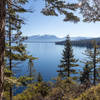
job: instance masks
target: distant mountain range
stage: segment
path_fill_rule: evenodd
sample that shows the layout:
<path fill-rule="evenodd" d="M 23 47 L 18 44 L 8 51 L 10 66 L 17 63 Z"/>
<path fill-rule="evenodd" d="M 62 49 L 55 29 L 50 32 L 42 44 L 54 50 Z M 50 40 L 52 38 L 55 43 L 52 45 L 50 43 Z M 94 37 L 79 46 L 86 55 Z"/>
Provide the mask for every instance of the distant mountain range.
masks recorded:
<path fill-rule="evenodd" d="M 29 38 L 25 41 L 28 42 L 51 42 L 64 41 L 66 39 L 62 38 L 59 38 L 54 35 L 41 35 L 43 36 L 39 35 L 35 35 L 33 36 L 27 37 Z"/>
<path fill-rule="evenodd" d="M 47 42 L 55 42 L 64 41 L 65 40 L 65 36 L 64 38 L 60 38 L 54 35 L 41 35 L 43 36 L 39 35 L 36 35 L 28 37 L 28 39 L 24 42 L 42 42 L 40 43 Z M 78 40 L 87 39 L 89 38 L 83 37 L 72 37 L 71 40 Z"/>

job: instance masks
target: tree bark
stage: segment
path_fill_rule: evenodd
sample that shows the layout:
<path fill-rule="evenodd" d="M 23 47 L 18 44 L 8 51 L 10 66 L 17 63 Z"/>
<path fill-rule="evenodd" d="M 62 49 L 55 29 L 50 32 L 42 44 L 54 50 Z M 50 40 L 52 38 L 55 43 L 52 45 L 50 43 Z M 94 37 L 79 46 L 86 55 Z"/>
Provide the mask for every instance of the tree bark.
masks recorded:
<path fill-rule="evenodd" d="M 8 33 L 9 37 L 9 47 L 12 47 L 11 46 L 11 19 L 9 14 L 9 35 Z M 9 57 L 9 61 L 10 71 L 12 71 L 12 61 L 11 52 L 12 52 L 11 48 L 9 48 L 9 53 L 10 53 Z M 13 96 L 12 90 L 12 86 L 10 86 L 10 92 L 9 90 L 10 94 L 10 100 L 12 100 Z M 11 76 L 11 75 L 10 74 L 10 76 Z"/>
<path fill-rule="evenodd" d="M 11 22 L 11 17 L 10 13 L 11 15 L 11 10 L 9 10 L 13 7 L 8 3 L 9 15 L 9 30 L 8 34 L 9 36 L 9 47 L 13 46 L 11 45 L 11 41 L 12 43 L 11 38 L 12 27 Z M 9 54 L 10 52 L 9 59 L 9 63 L 10 71 L 12 71 L 12 59 L 11 55 L 12 51 L 10 47 L 9 50 Z M 12 100 L 13 97 L 12 86 L 10 86 L 10 92 L 9 90 L 10 96 L 10 100 Z M 8 0 L 11 2 L 12 2 L 12 0 Z M 10 77 L 12 76 L 11 74 Z"/>
<path fill-rule="evenodd" d="M 9 14 L 9 47 L 12 47 L 11 46 L 11 19 Z M 11 48 L 9 48 L 10 56 L 9 57 L 9 61 L 10 71 L 12 71 L 12 59 L 11 55 L 12 51 Z M 12 100 L 13 96 L 12 90 L 12 86 L 10 86 L 10 100 Z"/>
<path fill-rule="evenodd" d="M 96 84 L 96 45 L 95 43 L 94 52 L 93 62 L 94 70 L 94 75 L 93 78 L 94 76 L 93 83 L 95 86 Z"/>
<path fill-rule="evenodd" d="M 6 2 L 6 0 L 0 0 L 0 100 L 3 100 L 3 96 L 4 84 L 4 60 L 5 46 L 5 22 L 6 12 L 5 8 Z"/>

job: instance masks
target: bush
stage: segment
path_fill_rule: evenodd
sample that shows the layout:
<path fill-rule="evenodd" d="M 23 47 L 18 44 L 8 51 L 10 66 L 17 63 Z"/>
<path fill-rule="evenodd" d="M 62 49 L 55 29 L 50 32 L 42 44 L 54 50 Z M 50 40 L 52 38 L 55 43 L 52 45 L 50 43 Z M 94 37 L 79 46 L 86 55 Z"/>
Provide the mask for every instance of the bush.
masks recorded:
<path fill-rule="evenodd" d="M 91 88 L 87 90 L 83 93 L 80 95 L 81 96 L 74 100 L 100 100 L 100 83 L 99 85 L 91 87 Z"/>

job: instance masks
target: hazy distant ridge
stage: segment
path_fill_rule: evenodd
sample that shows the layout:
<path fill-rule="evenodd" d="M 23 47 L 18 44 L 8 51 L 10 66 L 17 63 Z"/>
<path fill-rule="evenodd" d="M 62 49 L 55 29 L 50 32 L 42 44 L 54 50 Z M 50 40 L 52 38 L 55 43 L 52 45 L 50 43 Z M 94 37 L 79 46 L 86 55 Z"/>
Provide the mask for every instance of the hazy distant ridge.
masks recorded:
<path fill-rule="evenodd" d="M 59 38 L 54 35 L 45 35 L 41 36 L 39 35 L 35 35 L 33 36 L 27 37 L 29 38 L 25 41 L 28 42 L 56 42 L 61 40 L 61 41 L 65 40 L 63 38 Z"/>
<path fill-rule="evenodd" d="M 64 38 L 60 38 L 54 35 L 41 35 L 43 36 L 39 35 L 36 35 L 28 37 L 28 39 L 24 42 L 55 42 L 64 41 L 65 40 L 65 36 Z M 86 37 L 72 37 L 71 40 L 75 40 L 88 39 Z"/>

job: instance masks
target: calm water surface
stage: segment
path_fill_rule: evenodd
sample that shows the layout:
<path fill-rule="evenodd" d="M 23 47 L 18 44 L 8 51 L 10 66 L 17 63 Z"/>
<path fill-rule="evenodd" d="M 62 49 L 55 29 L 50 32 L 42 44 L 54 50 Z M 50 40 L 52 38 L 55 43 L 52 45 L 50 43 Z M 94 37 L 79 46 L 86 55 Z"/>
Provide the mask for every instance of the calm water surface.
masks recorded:
<path fill-rule="evenodd" d="M 57 76 L 57 72 L 56 72 L 58 68 L 57 66 L 60 64 L 60 60 L 62 57 L 62 52 L 64 48 L 64 46 L 60 45 L 55 45 L 55 43 L 24 43 L 27 45 L 27 49 L 29 53 L 29 54 L 33 55 L 33 56 L 38 58 L 39 59 L 34 61 L 34 66 L 37 72 L 40 72 L 42 75 L 44 80 L 47 81 L 52 79 L 52 78 Z M 87 48 L 81 47 L 73 47 L 73 50 L 75 57 L 76 58 L 80 60 L 84 60 L 86 58 L 84 58 L 85 56 L 83 54 L 86 49 Z M 29 73 L 28 70 L 28 66 L 27 62 L 28 61 L 24 62 L 21 64 L 20 65 L 18 69 L 19 69 L 17 73 L 16 72 L 16 76 L 27 75 Z M 81 67 L 76 67 L 77 71 L 78 70 L 82 69 L 83 64 L 79 61 L 78 63 L 80 66 Z"/>

